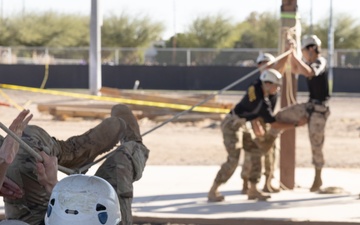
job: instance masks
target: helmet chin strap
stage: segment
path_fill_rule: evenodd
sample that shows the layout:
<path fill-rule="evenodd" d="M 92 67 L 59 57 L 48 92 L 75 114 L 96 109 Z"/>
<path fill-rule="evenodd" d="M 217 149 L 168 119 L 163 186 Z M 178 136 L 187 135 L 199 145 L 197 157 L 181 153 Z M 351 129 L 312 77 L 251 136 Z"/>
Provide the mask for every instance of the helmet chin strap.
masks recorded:
<path fill-rule="evenodd" d="M 263 92 L 264 92 L 264 96 L 267 97 L 270 95 L 270 87 L 269 87 L 264 83 L 266 82 L 262 82 Z"/>

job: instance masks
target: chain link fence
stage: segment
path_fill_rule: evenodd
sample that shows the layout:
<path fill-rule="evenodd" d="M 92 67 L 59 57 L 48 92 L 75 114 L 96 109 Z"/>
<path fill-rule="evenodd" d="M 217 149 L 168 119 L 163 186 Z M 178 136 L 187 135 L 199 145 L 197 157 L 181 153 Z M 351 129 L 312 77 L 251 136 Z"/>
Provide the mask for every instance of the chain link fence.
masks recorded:
<path fill-rule="evenodd" d="M 150 48 L 102 48 L 101 53 L 101 59 L 103 64 L 110 65 L 137 65 L 188 66 L 205 66 L 217 65 L 226 66 L 255 66 L 255 61 L 260 52 L 268 52 L 276 56 L 278 53 L 277 49 L 225 49 L 177 48 L 158 48 L 152 47 Z M 84 64 L 88 64 L 89 54 L 89 48 L 85 47 L 79 48 L 57 48 L 35 47 L 0 47 L 0 64 Z M 360 50 L 346 50 L 340 49 L 334 51 L 334 67 L 360 67 Z M 327 52 L 324 48 L 322 56 L 327 57 Z"/>

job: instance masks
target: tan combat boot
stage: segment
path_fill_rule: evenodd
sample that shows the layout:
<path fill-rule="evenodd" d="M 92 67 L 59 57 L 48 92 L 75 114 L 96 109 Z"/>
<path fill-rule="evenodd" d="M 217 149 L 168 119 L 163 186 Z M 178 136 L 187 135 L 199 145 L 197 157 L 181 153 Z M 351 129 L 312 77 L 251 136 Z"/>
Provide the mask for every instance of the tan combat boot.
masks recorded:
<path fill-rule="evenodd" d="M 247 178 L 243 178 L 243 187 L 241 193 L 243 194 L 247 194 L 249 188 L 248 183 L 249 183 Z"/>
<path fill-rule="evenodd" d="M 270 198 L 271 198 L 271 196 L 263 193 L 257 190 L 256 185 L 256 183 L 251 183 L 250 181 L 250 189 L 248 191 L 248 200 L 254 200 L 256 199 L 261 201 L 265 201 Z"/>
<path fill-rule="evenodd" d="M 214 182 L 208 194 L 208 201 L 211 202 L 219 202 L 224 201 L 224 196 L 219 193 L 217 189 L 221 185 L 219 184 L 215 182 Z"/>
<path fill-rule="evenodd" d="M 321 171 L 322 169 L 320 168 L 316 168 L 315 171 L 315 176 L 313 184 L 311 188 L 310 187 L 310 192 L 314 192 L 319 191 L 321 186 L 322 186 Z"/>
<path fill-rule="evenodd" d="M 264 186 L 262 191 L 268 193 L 276 193 L 280 192 L 280 189 L 278 188 L 273 187 L 271 182 L 272 176 L 270 176 L 266 175 L 266 178 Z"/>
<path fill-rule="evenodd" d="M 79 168 L 93 161 L 97 156 L 110 150 L 119 142 L 119 138 L 121 133 L 125 129 L 126 125 L 123 121 L 118 118 L 114 117 L 109 117 L 101 122 L 100 124 L 81 135 L 71 137 L 65 141 L 57 140 L 58 143 L 61 147 L 61 153 L 57 155 L 59 155 L 59 165 L 61 165 L 70 168 Z"/>

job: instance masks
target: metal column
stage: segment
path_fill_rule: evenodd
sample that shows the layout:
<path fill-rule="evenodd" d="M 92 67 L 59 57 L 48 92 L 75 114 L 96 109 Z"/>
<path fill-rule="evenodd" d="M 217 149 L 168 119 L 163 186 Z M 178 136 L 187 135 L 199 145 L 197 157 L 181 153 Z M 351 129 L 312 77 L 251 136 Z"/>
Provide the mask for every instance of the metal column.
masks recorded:
<path fill-rule="evenodd" d="M 91 8 L 90 31 L 90 41 L 89 64 L 89 85 L 90 93 L 94 95 L 98 95 L 98 91 L 99 91 L 102 85 L 101 64 L 101 25 L 102 17 L 100 9 L 100 0 L 91 0 Z"/>

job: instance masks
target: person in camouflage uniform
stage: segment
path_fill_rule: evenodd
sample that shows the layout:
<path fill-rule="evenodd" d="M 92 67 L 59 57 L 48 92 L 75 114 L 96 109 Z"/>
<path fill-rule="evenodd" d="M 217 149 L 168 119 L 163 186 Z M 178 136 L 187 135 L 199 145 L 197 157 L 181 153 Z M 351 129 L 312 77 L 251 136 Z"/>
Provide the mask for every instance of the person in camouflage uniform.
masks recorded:
<path fill-rule="evenodd" d="M 294 128 L 294 123 L 284 123 L 276 121 L 273 112 L 272 101 L 269 100 L 269 95 L 273 95 L 278 91 L 281 84 L 282 77 L 280 73 L 273 69 L 266 69 L 254 83 L 250 85 L 245 95 L 242 99 L 229 113 L 221 123 L 221 129 L 223 137 L 223 141 L 228 154 L 227 161 L 221 165 L 221 167 L 216 176 L 208 194 L 208 200 L 211 202 L 223 201 L 225 197 L 218 192 L 219 186 L 227 181 L 232 175 L 237 167 L 239 160 L 241 150 L 241 146 L 237 146 L 239 142 L 239 137 L 237 133 L 240 129 L 244 133 L 249 134 L 244 136 L 247 140 L 251 140 L 251 136 L 250 133 L 246 132 L 247 129 L 245 125 L 247 121 L 253 120 L 259 117 L 264 119 L 264 122 L 269 123 L 275 128 L 280 129 L 289 129 Z M 267 197 L 257 190 L 256 186 L 257 182 L 250 182 L 250 188 L 248 192 L 249 199 L 266 199 Z M 262 149 L 260 149 L 255 145 L 251 146 L 244 146 L 244 149 L 255 149 L 252 154 L 260 156 L 264 153 Z M 250 141 L 246 141 L 243 143 L 253 143 Z M 302 120 L 303 124 L 305 124 L 306 120 Z"/>
<path fill-rule="evenodd" d="M 280 189 L 273 187 L 271 181 L 274 176 L 273 175 L 275 164 L 276 149 L 275 145 L 265 154 L 264 158 L 265 172 L 265 183 L 262 191 L 272 193 L 281 191 Z M 277 62 L 270 64 L 264 68 L 264 65 L 270 62 L 274 62 L 275 58 L 272 54 L 268 53 L 260 53 L 256 60 L 257 66 L 260 71 L 260 73 L 269 68 L 274 68 L 282 74 L 284 72 L 285 66 L 289 56 L 283 58 Z M 252 171 L 251 157 L 257 157 L 250 154 L 251 149 L 244 151 L 244 160 L 242 166 L 241 176 L 243 183 L 242 193 L 246 195 L 249 187 L 250 175 L 251 174 L 256 177 L 260 176 L 261 172 L 261 169 L 258 175 L 255 171 Z M 251 121 L 251 124 L 260 122 L 262 128 L 266 133 L 267 126 L 260 117 L 260 120 L 258 119 Z M 277 93 L 269 96 L 270 101 L 272 101 L 273 111 L 275 111 L 275 107 L 277 99 Z M 261 132 L 254 131 L 254 135 L 258 136 L 261 135 Z M 287 50 L 291 47 L 290 43 L 287 43 Z M 252 159 L 257 161 L 262 159 Z M 242 145 L 246 147 L 246 143 Z M 251 126 L 255 128 L 257 126 Z M 250 180 L 254 180 L 253 178 Z M 258 169 L 255 170 L 258 171 Z"/>
<path fill-rule="evenodd" d="M 81 135 L 71 137 L 65 141 L 59 140 L 49 135 L 46 131 L 39 127 L 34 125 L 28 125 L 23 133 L 22 140 L 34 149 L 40 151 L 50 152 L 50 155 L 58 157 L 58 164 L 71 169 L 75 169 L 80 168 L 94 161 L 97 156 L 110 150 L 120 141 L 121 145 L 107 158 L 103 165 L 97 170 L 96 175 L 101 177 L 108 181 L 114 188 L 117 192 L 121 207 L 122 220 L 122 224 L 132 224 L 131 204 L 133 195 L 133 188 L 132 183 L 141 178 L 148 157 L 149 151 L 143 144 L 138 124 L 135 117 L 127 106 L 119 104 L 114 106 L 111 111 L 111 117 L 104 120 L 97 126 Z M 39 183 L 36 171 L 36 159 L 29 154 L 21 147 L 14 161 L 10 166 L 6 176 L 17 184 L 24 192 L 23 197 L 18 199 L 11 199 L 4 195 L 6 218 L 21 220 L 33 225 L 43 224 L 44 217 L 50 195 L 43 186 Z"/>
<path fill-rule="evenodd" d="M 251 149 L 254 145 L 251 143 L 244 143 L 244 142 L 248 141 L 249 142 L 253 142 L 252 138 L 251 140 L 243 137 L 244 158 L 244 159 L 241 171 L 241 177 L 243 180 L 243 186 L 242 193 L 247 195 L 249 187 L 249 183 L 254 182 L 258 183 L 261 177 L 262 172 L 261 159 L 264 158 L 264 169 L 265 181 L 264 186 L 262 190 L 263 192 L 272 193 L 276 193 L 280 191 L 280 189 L 273 186 L 271 182 L 274 173 L 276 156 L 276 149 L 274 144 L 268 152 L 262 150 L 260 154 L 253 154 L 257 151 L 258 147 L 257 145 L 255 149 Z M 255 122 L 260 123 L 260 124 L 264 132 L 268 132 L 269 128 L 269 124 L 265 123 L 261 117 L 250 122 L 252 123 Z M 255 162 L 255 167 L 252 166 L 253 162 Z M 256 136 L 255 134 L 251 134 L 251 136 Z M 245 132 L 243 135 L 247 135 Z M 246 149 L 248 145 L 249 149 Z M 265 152 L 264 154 L 261 153 Z"/>
<path fill-rule="evenodd" d="M 328 70 L 326 66 L 326 59 L 321 56 L 321 40 L 315 35 L 305 36 L 302 40 L 302 50 L 303 60 L 301 60 L 294 50 L 291 59 L 291 66 L 293 74 L 299 74 L 305 76 L 306 78 L 309 91 L 309 100 L 305 103 L 295 104 L 284 108 L 279 111 L 276 116 L 277 121 L 297 123 L 301 117 L 307 117 L 309 121 L 308 124 L 309 137 L 312 151 L 312 162 L 315 168 L 315 174 L 313 183 L 310 189 L 311 192 L 319 191 L 322 184 L 321 172 L 325 162 L 323 154 L 323 146 L 325 138 L 325 128 L 326 122 L 330 113 L 328 102 L 330 98 L 328 82 Z M 273 129 L 264 138 L 264 140 L 254 140 L 261 148 L 268 149 L 272 146 L 277 136 L 282 131 Z"/>

